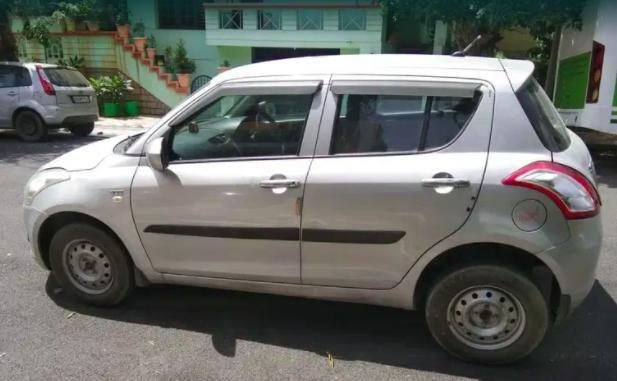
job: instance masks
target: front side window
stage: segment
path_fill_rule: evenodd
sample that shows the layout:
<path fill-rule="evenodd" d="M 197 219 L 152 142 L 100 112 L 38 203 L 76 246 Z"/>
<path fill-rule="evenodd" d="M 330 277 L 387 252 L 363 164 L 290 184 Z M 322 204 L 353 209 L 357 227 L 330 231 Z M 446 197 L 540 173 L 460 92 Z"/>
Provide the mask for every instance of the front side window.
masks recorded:
<path fill-rule="evenodd" d="M 171 141 L 171 161 L 278 156 L 298 156 L 306 122 L 311 106 L 313 98 L 312 94 L 294 95 L 269 95 L 241 95 L 225 96 L 218 99 L 173 130 Z"/>
<path fill-rule="evenodd" d="M 481 92 L 473 97 L 436 97 L 428 96 L 345 94 L 339 96 L 338 111 L 335 123 L 331 147 L 331 154 L 404 152 L 414 152 L 434 149 L 445 146 L 456 138 L 471 118 L 477 107 Z"/>

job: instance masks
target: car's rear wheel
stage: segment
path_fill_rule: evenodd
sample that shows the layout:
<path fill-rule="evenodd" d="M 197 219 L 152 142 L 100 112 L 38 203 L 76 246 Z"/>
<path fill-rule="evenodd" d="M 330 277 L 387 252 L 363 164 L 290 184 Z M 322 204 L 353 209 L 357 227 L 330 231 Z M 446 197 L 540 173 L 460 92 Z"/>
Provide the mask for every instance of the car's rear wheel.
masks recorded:
<path fill-rule="evenodd" d="M 68 127 L 68 130 L 74 135 L 78 136 L 83 137 L 87 136 L 91 134 L 94 128 L 94 123 L 87 123 L 89 124 L 84 124 L 76 125 Z"/>
<path fill-rule="evenodd" d="M 20 112 L 15 118 L 15 128 L 20 138 L 25 141 L 34 142 L 43 140 L 47 135 L 48 129 L 44 122 L 36 112 L 27 110 L 25 110 Z"/>
<path fill-rule="evenodd" d="M 52 270 L 57 280 L 66 291 L 85 302 L 100 305 L 114 305 L 119 303 L 127 297 L 134 287 L 133 267 L 125 250 L 109 233 L 97 227 L 87 224 L 78 223 L 64 226 L 53 236 L 50 246 L 50 259 Z"/>
<path fill-rule="evenodd" d="M 526 275 L 514 268 L 498 265 L 474 265 L 457 269 L 447 274 L 438 280 L 430 291 L 426 303 L 425 312 L 428 326 L 433 336 L 442 347 L 455 356 L 465 360 L 494 364 L 514 362 L 530 354 L 542 341 L 550 325 L 549 308 L 539 289 Z"/>

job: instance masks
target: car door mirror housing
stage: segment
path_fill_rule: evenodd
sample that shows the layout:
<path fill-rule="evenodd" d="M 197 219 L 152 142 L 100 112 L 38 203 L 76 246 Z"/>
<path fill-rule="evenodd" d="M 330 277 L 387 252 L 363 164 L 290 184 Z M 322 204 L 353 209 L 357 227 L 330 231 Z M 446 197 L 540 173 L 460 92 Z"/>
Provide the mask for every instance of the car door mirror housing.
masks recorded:
<path fill-rule="evenodd" d="M 156 170 L 163 171 L 167 167 L 169 163 L 168 156 L 166 150 L 165 143 L 165 139 L 162 137 L 160 137 L 155 139 L 148 143 L 146 150 L 146 156 L 149 163 L 152 168 Z"/>

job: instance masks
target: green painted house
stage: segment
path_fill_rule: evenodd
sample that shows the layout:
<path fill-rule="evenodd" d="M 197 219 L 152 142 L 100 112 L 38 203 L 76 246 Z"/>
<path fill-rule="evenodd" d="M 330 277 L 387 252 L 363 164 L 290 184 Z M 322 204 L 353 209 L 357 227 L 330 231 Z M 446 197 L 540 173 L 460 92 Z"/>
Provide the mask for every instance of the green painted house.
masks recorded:
<path fill-rule="evenodd" d="M 133 22 L 143 22 L 146 28 L 146 34 L 155 36 L 159 52 L 165 47 L 175 45 L 180 37 L 185 41 L 189 55 L 197 64 L 196 75 L 204 74 L 212 76 L 217 73 L 217 67 L 226 62 L 232 67 L 266 60 L 309 55 L 371 53 L 382 53 L 382 29 L 383 19 L 381 9 L 374 1 L 362 0 L 274 0 L 229 2 L 196 0 L 127 0 Z"/>

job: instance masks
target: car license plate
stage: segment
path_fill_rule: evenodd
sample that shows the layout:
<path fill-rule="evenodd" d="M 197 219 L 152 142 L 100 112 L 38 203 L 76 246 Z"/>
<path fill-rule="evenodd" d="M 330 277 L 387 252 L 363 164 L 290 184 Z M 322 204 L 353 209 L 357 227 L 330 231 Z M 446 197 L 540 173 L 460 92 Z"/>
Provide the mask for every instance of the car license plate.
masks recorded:
<path fill-rule="evenodd" d="M 90 103 L 90 97 L 88 96 L 72 96 L 73 103 Z"/>

